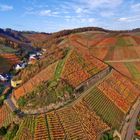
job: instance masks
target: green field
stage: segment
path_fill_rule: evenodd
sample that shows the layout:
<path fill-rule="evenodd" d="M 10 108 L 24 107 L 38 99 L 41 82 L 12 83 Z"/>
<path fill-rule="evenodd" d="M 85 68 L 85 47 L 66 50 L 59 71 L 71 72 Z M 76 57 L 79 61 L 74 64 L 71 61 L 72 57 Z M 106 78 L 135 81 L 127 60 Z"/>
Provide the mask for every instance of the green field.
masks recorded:
<path fill-rule="evenodd" d="M 104 95 L 100 89 L 96 88 L 95 87 L 92 91 L 87 94 L 84 98 L 84 100 L 91 111 L 95 111 L 97 114 L 98 115 L 108 124 L 114 128 L 120 129 L 119 128 L 121 124 L 125 114 L 111 101 Z"/>
<path fill-rule="evenodd" d="M 124 63 L 127 68 L 134 79 L 140 81 L 140 73 L 137 69 L 133 63 Z"/>
<path fill-rule="evenodd" d="M 16 50 L 10 47 L 0 44 L 0 53 L 15 53 L 16 51 Z"/>
<path fill-rule="evenodd" d="M 55 71 L 55 76 L 54 76 L 56 80 L 60 78 L 61 73 L 65 62 L 65 59 L 63 59 L 59 61 Z"/>

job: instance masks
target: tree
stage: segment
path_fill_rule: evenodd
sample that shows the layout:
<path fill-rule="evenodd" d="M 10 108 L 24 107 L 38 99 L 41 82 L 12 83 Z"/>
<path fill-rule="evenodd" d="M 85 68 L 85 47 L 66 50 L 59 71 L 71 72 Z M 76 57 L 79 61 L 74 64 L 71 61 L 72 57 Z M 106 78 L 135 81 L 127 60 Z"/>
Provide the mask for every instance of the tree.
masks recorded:
<path fill-rule="evenodd" d="M 7 129 L 5 127 L 1 127 L 0 130 L 0 136 L 4 136 L 7 132 Z"/>

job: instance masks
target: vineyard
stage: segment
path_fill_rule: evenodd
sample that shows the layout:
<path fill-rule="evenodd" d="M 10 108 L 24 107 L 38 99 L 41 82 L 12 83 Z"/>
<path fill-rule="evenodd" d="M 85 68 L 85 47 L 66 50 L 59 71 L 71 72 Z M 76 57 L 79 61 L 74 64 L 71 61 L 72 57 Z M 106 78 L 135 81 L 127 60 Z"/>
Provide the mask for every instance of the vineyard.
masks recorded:
<path fill-rule="evenodd" d="M 51 79 L 52 77 L 53 79 L 55 69 L 57 64 L 57 62 L 49 66 L 40 72 L 28 81 L 25 83 L 20 87 L 14 90 L 13 94 L 12 94 L 17 101 L 20 97 L 21 97 L 32 91 L 34 88 L 35 87 L 36 87 L 44 81 L 44 82 Z"/>
<path fill-rule="evenodd" d="M 99 89 L 119 108 L 125 113 L 127 113 L 139 95 L 139 91 L 138 90 L 132 82 L 128 79 L 124 77 L 120 74 L 115 71 L 113 71 L 113 73 L 109 78 L 105 80 L 101 83 L 98 86 Z"/>
<path fill-rule="evenodd" d="M 65 131 L 63 127 L 61 121 L 60 123 L 60 118 L 58 116 L 55 112 L 53 112 L 46 114 L 47 116 L 47 120 L 50 134 L 50 138 L 53 139 L 65 139 L 66 137 Z"/>
<path fill-rule="evenodd" d="M 14 117 L 12 113 L 9 108 L 5 105 L 4 104 L 1 108 L 0 106 L 0 127 L 4 126 L 7 127 L 11 122 L 12 124 L 13 120 Z"/>
<path fill-rule="evenodd" d="M 55 49 L 52 45 L 52 48 L 51 46 L 47 52 L 46 51 L 43 57 L 38 61 L 36 61 L 36 63 L 32 65 L 29 65 L 19 73 L 15 76 L 13 78 L 14 81 L 18 80 L 22 80 L 22 84 L 26 83 L 29 80 L 35 76 L 44 69 L 45 69 L 50 65 L 57 62 L 58 61 L 64 58 L 67 54 L 63 53 L 66 52 L 67 48 L 61 49 L 55 47 Z"/>
<path fill-rule="evenodd" d="M 42 114 L 35 116 L 27 116 L 21 123 L 18 131 L 14 139 L 15 140 L 21 139 L 23 140 L 30 139 L 39 140 L 43 139 L 45 140 L 49 139 L 53 140 L 62 139 L 62 140 L 67 139 L 69 140 L 74 139 L 80 139 L 85 140 L 87 139 L 91 140 L 95 140 L 99 134 L 106 130 L 110 129 L 108 125 L 101 120 L 95 113 L 95 112 L 87 111 L 86 110 L 88 110 L 84 104 L 77 104 L 74 107 L 70 106 L 72 107 L 65 108 L 61 110 L 51 112 L 46 114 Z M 83 121 L 86 119 L 88 121 Z M 86 111 L 86 113 L 86 114 L 83 113 Z M 82 105 L 82 109 L 80 106 Z M 89 116 L 90 118 L 87 117 Z"/>
<path fill-rule="evenodd" d="M 105 96 L 103 92 L 97 88 L 95 88 L 89 93 L 88 94 L 88 95 L 84 97 L 83 102 L 88 106 L 91 111 L 95 111 L 107 124 L 109 124 L 110 127 L 117 128 L 117 130 L 120 126 L 124 117 L 125 117 L 125 114 L 112 102 L 109 98 Z"/>
<path fill-rule="evenodd" d="M 69 37 L 69 41 L 68 41 L 62 45 L 65 46 L 68 44 L 71 46 L 72 46 L 82 53 L 90 51 L 90 54 L 100 59 L 105 61 L 122 73 L 127 76 L 138 82 L 139 82 L 139 77 L 140 69 L 138 65 L 140 65 L 140 46 L 140 38 L 134 34 L 127 34 L 123 33 L 117 34 L 108 34 L 101 32 L 95 33 L 91 32 L 89 33 L 81 33 L 72 35 Z M 127 62 L 122 62 L 125 61 Z M 131 65 L 130 67 L 128 66 Z M 131 61 L 132 59 L 132 63 Z"/>
<path fill-rule="evenodd" d="M 43 51 L 41 59 L 36 61 L 34 65 L 29 65 L 14 76 L 12 80 L 15 81 L 21 80 L 22 81 L 21 85 L 16 88 L 13 88 L 12 93 L 0 108 L 0 129 L 7 128 L 7 132 L 4 137 L 8 136 L 14 123 L 17 127 L 14 138 L 13 140 L 95 140 L 99 139 L 101 135 L 116 130 L 121 133 L 124 124 L 131 122 L 131 117 L 127 122 L 127 119 L 131 114 L 132 109 L 136 109 L 134 105 L 139 98 L 139 86 L 136 82 L 140 82 L 140 36 L 135 34 L 119 32 L 93 31 L 72 34 L 66 33 L 66 36 L 59 34 L 47 42 L 46 39 L 51 38 L 51 35 L 40 34 L 28 35 L 25 34 L 35 46 L 42 44 L 42 46 L 47 51 Z M 7 53 L 11 50 L 8 47 L 5 54 L 0 53 L 0 73 L 7 72 L 12 68 L 12 66 L 20 62 L 20 59 L 14 54 Z M 13 103 L 9 102 L 19 110 L 13 112 L 5 105 L 12 99 Z M 4 86 L 0 85 L 0 94 L 3 90 Z M 39 41 L 35 40 L 38 36 L 41 40 Z M 5 51 L 1 47 L 0 52 Z"/>
<path fill-rule="evenodd" d="M 92 56 L 87 52 L 74 49 L 69 50 L 68 48 L 66 51 L 65 49 L 65 57 L 54 63 L 50 65 L 46 68 L 41 71 L 36 75 L 26 82 L 21 85 L 21 86 L 14 90 L 12 96 L 15 101 L 13 102 L 19 101 L 18 105 L 19 103 L 26 100 L 26 104 L 31 104 L 29 105 L 31 108 L 37 106 L 35 105 L 41 106 L 48 105 L 51 103 L 61 102 L 67 99 L 68 100 L 74 98 L 73 94 L 72 93 L 73 89 L 80 85 L 83 81 L 84 82 L 90 78 L 108 67 L 107 65 Z M 39 100 L 38 99 L 45 101 L 40 104 Z M 49 81 L 50 83 L 47 82 Z M 60 83 L 62 82 L 63 84 Z M 44 97 L 46 96 L 47 98 Z"/>
<path fill-rule="evenodd" d="M 38 140 L 42 139 L 46 140 L 44 139 L 49 139 L 48 129 L 47 124 L 45 117 L 45 115 L 41 115 L 36 118 L 35 127 L 34 140 Z"/>
<path fill-rule="evenodd" d="M 25 118 L 24 119 L 21 123 L 18 131 L 14 139 L 14 140 L 18 140 L 21 139 L 22 140 L 33 139 L 34 132 L 35 126 L 35 116 L 27 116 L 29 117 Z"/>
<path fill-rule="evenodd" d="M 84 51 L 84 52 L 73 50 L 72 49 L 70 56 L 69 54 L 69 58 L 67 58 L 67 60 L 64 66 L 62 73 L 62 78 L 64 79 L 74 87 L 76 87 L 94 75 L 103 70 L 108 66 L 97 59 L 93 57 L 88 53 Z"/>

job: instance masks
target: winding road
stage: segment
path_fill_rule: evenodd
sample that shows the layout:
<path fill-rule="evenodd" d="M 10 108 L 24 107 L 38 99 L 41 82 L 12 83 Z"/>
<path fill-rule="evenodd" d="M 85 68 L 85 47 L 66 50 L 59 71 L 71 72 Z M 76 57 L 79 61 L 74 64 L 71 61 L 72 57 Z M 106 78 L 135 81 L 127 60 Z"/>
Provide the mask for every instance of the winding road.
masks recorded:
<path fill-rule="evenodd" d="M 135 129 L 136 121 L 137 121 L 137 117 L 140 111 L 140 98 L 139 98 L 132 108 L 128 116 L 126 117 L 125 124 L 124 124 L 121 132 L 122 140 L 132 140 L 133 138 L 134 133 Z"/>

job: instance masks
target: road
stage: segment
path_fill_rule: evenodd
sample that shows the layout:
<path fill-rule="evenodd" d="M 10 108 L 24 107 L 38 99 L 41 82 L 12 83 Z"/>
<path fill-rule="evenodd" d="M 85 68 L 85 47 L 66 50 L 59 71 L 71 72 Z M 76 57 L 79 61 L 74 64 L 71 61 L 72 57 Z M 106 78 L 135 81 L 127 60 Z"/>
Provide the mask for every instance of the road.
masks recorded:
<path fill-rule="evenodd" d="M 125 125 L 124 123 L 121 133 L 122 137 L 122 140 L 132 140 L 134 134 L 136 122 L 137 121 L 137 117 L 140 111 L 140 99 L 138 99 L 134 106 L 132 108 L 129 114 L 129 117 L 130 119 L 128 123 L 126 119 Z"/>
<path fill-rule="evenodd" d="M 121 63 L 130 62 L 140 62 L 140 58 L 136 59 L 132 59 L 120 60 L 108 60 L 104 62 L 111 63 L 118 63 L 123 62 Z"/>

